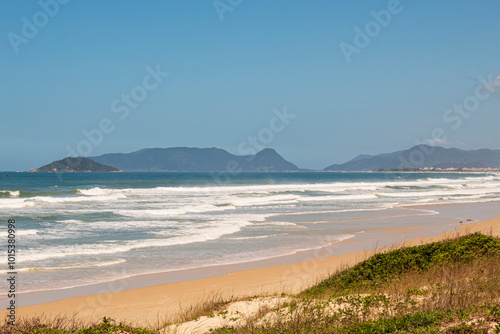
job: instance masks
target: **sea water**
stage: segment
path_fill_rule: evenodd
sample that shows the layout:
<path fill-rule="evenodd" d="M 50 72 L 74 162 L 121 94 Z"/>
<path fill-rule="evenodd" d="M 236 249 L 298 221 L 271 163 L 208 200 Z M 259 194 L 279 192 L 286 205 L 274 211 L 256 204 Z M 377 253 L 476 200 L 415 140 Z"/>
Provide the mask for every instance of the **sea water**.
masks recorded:
<path fill-rule="evenodd" d="M 341 228 L 334 222 L 327 228 L 317 228 L 299 219 L 288 219 L 294 215 L 309 214 L 311 218 L 335 215 L 336 219 L 375 216 L 381 211 L 403 205 L 494 201 L 500 199 L 500 174 L 434 173 L 330 173 L 308 172 L 278 173 L 242 173 L 221 178 L 211 173 L 20 173 L 0 172 L 0 208 L 5 227 L 8 219 L 16 219 L 17 270 L 20 277 L 18 290 L 23 292 L 71 287 L 106 281 L 134 275 L 264 259 L 329 245 L 351 238 L 366 227 L 359 224 Z M 5 228 L 0 240 L 6 246 L 7 233 Z M 8 272 L 6 266 L 0 267 L 2 273 Z"/>

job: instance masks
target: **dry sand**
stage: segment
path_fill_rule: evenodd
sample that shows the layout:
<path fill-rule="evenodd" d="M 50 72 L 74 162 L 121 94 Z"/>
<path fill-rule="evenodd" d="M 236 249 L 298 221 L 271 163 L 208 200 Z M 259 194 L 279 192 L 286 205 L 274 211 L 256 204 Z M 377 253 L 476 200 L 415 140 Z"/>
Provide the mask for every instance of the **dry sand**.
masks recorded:
<path fill-rule="evenodd" d="M 290 264 L 258 269 L 246 270 L 234 272 L 224 275 L 189 281 L 151 286 L 142 288 L 73 298 L 42 304 L 16 308 L 17 317 L 40 315 L 63 315 L 72 316 L 76 314 L 78 318 L 98 320 L 105 316 L 141 325 L 155 324 L 167 315 L 177 314 L 180 310 L 217 295 L 224 297 L 236 296 L 240 297 L 286 293 L 296 293 L 308 287 L 344 266 L 350 266 L 373 255 L 375 251 L 365 251 L 321 258 L 323 254 L 316 254 L 306 261 Z M 500 237 L 500 217 L 493 219 L 461 226 L 457 231 L 447 232 L 431 237 L 409 240 L 403 244 L 407 246 L 423 244 L 478 231 Z M 384 233 L 396 232 L 398 228 L 393 231 L 386 229 Z M 0 314 L 4 318 L 4 309 Z"/>

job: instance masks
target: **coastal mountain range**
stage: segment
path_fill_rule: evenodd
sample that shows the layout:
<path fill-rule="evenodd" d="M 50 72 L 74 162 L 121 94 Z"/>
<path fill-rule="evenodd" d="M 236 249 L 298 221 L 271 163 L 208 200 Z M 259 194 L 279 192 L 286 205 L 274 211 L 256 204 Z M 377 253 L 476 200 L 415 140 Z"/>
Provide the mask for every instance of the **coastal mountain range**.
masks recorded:
<path fill-rule="evenodd" d="M 303 170 L 286 160 L 273 149 L 265 149 L 253 155 L 234 155 L 222 149 L 214 148 L 200 148 L 175 147 L 171 148 L 149 148 L 129 153 L 113 153 L 87 158 L 66 158 L 30 171 L 56 171 L 69 172 L 92 171 L 96 172 L 107 171 L 146 172 L 212 172 L 216 171 L 233 172 L 274 172 L 297 171 Z M 425 145 L 418 145 L 409 149 L 395 152 L 376 155 L 360 155 L 344 164 L 334 164 L 326 167 L 324 171 L 426 170 L 469 169 L 500 169 L 500 150 L 481 149 L 477 150 L 464 150 Z"/>
<path fill-rule="evenodd" d="M 444 148 L 436 146 L 422 145 L 418 145 L 409 149 L 395 152 L 376 155 L 360 155 L 346 163 L 330 165 L 323 170 L 328 171 L 357 171 L 423 169 L 455 169 L 472 168 L 476 169 L 495 168 L 500 168 L 500 150 L 481 149 L 477 150 L 463 150 L 455 148 Z"/>
<path fill-rule="evenodd" d="M 223 171 L 236 172 L 240 171 L 245 172 L 272 172 L 295 171 L 300 170 L 297 166 L 287 161 L 282 157 L 273 149 L 264 149 L 254 155 L 246 155 L 244 156 L 234 155 L 222 149 L 214 148 L 197 148 L 175 147 L 173 148 L 154 148 L 144 149 L 130 153 L 115 153 L 92 157 L 90 158 L 99 163 L 115 167 L 121 170 L 129 172 L 200 172 Z"/>

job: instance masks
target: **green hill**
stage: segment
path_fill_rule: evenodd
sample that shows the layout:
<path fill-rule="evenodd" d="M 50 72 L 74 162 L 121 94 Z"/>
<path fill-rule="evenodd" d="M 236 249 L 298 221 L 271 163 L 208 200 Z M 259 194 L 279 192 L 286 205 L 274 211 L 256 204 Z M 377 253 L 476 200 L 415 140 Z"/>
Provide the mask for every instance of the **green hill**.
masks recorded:
<path fill-rule="evenodd" d="M 64 159 L 52 162 L 37 169 L 29 170 L 32 172 L 119 172 L 120 170 L 116 168 L 102 164 L 96 162 L 88 158 L 82 157 L 69 157 Z"/>

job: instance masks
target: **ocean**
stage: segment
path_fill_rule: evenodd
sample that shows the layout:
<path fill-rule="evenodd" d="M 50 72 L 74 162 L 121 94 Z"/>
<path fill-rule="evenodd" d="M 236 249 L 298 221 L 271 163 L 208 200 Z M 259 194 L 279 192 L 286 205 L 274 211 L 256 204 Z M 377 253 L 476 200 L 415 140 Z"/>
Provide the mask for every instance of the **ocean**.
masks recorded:
<path fill-rule="evenodd" d="M 330 245 L 352 238 L 371 227 L 361 221 L 350 223 L 361 217 L 367 218 L 381 216 L 384 211 L 396 209 L 403 205 L 484 202 L 500 200 L 500 174 L 436 173 L 338 173 L 334 172 L 242 173 L 223 178 L 209 173 L 25 173 L 2 172 L 0 176 L 0 207 L 5 227 L 8 219 L 16 219 L 17 268 L 19 292 L 36 291 L 75 287 L 143 274 L 267 259 Z M 433 210 L 415 209 L 422 215 L 434 215 Z M 7 233 L 5 228 L 0 240 L 6 250 Z M 7 273 L 6 257 L 1 272 Z"/>

